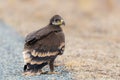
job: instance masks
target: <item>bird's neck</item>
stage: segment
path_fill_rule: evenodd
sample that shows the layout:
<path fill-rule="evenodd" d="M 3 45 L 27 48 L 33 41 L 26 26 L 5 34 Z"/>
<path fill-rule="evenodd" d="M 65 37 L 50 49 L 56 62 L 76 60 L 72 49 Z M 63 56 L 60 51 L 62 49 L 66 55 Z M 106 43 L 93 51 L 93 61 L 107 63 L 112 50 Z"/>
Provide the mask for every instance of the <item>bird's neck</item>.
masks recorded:
<path fill-rule="evenodd" d="M 53 30 L 58 30 L 62 31 L 62 28 L 58 25 L 50 25 L 49 28 L 51 28 Z"/>
<path fill-rule="evenodd" d="M 60 28 L 62 28 L 58 25 L 52 25 L 51 27 L 59 29 Z"/>

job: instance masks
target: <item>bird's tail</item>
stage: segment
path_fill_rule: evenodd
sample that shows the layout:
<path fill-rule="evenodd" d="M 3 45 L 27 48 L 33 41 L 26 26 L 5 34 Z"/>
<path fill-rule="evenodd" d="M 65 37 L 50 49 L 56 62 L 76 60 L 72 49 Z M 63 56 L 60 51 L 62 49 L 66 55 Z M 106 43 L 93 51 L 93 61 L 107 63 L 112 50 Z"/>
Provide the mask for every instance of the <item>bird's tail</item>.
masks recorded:
<path fill-rule="evenodd" d="M 29 71 L 35 71 L 35 72 L 41 69 L 48 64 L 46 61 L 45 63 L 39 64 L 33 64 L 27 63 L 29 64 L 24 65 L 24 72 Z"/>

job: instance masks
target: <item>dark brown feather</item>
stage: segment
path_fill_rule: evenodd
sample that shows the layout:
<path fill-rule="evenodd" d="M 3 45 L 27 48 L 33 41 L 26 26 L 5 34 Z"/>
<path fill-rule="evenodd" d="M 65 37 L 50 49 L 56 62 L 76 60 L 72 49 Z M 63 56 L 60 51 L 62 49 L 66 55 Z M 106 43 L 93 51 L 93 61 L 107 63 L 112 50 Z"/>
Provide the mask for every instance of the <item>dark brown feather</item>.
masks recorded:
<path fill-rule="evenodd" d="M 26 50 L 30 52 L 30 57 L 29 55 L 30 60 L 30 64 L 32 61 L 37 61 L 33 63 L 39 62 L 40 64 L 40 61 L 44 61 L 42 62 L 46 61 L 46 62 L 50 60 L 50 58 L 51 58 L 55 57 L 54 58 L 58 55 L 63 53 L 64 50 L 62 49 L 65 45 L 64 42 L 65 44 L 65 40 L 64 35 L 61 28 L 58 26 L 50 26 L 50 25 L 44 28 L 31 33 L 27 35 L 25 42 L 24 51 L 26 51 Z"/>

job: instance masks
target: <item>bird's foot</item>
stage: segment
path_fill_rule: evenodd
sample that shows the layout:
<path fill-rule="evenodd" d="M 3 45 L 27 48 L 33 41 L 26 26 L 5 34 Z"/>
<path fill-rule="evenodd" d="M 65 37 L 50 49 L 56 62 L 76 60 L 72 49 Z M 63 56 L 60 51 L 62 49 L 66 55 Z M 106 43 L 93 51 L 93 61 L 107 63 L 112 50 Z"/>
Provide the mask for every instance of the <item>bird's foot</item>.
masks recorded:
<path fill-rule="evenodd" d="M 33 76 L 37 74 L 35 72 L 27 71 L 25 72 L 23 72 L 22 75 L 27 76 Z"/>
<path fill-rule="evenodd" d="M 41 71 L 43 70 L 39 70 L 37 71 L 27 71 L 23 72 L 23 74 L 21 75 L 28 76 L 33 76 L 42 74 L 45 73 Z"/>
<path fill-rule="evenodd" d="M 47 74 L 47 71 L 45 71 L 39 70 L 38 73 L 43 74 Z"/>
<path fill-rule="evenodd" d="M 49 72 L 46 74 L 61 74 L 58 72 L 52 71 L 54 72 Z"/>

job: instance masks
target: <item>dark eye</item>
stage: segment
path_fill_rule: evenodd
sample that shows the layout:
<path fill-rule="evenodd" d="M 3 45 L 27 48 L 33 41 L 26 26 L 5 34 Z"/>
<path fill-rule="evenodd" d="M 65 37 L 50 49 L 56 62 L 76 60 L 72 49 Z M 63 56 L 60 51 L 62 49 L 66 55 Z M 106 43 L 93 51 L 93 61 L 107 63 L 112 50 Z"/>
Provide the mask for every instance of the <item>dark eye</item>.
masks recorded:
<path fill-rule="evenodd" d="M 57 19 L 55 21 L 57 22 L 61 20 Z"/>

